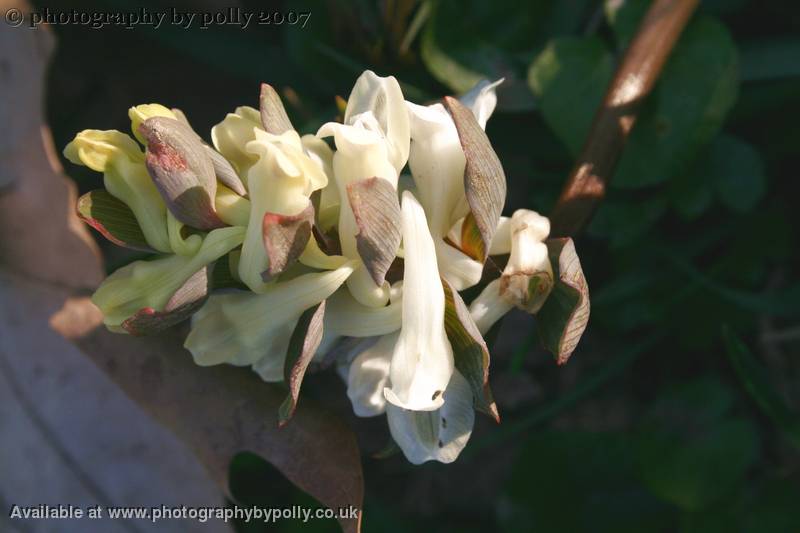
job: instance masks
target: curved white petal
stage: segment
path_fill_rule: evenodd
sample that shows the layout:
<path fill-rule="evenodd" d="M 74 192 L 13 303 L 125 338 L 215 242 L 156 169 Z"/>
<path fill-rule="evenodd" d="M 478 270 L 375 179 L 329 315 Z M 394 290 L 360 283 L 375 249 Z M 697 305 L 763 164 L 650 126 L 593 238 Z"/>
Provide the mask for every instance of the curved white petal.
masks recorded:
<path fill-rule="evenodd" d="M 259 293 L 266 291 L 269 285 L 263 281 L 261 274 L 267 269 L 269 261 L 263 240 L 263 217 L 268 212 L 283 215 L 297 215 L 308 207 L 311 193 L 327 184 L 327 179 L 322 168 L 311 160 L 302 150 L 301 140 L 295 131 L 288 131 L 279 136 L 270 134 L 257 128 L 254 132 L 255 139 L 247 144 L 246 149 L 248 153 L 257 154 L 258 160 L 251 167 L 248 173 L 248 182 L 251 205 L 246 235 L 238 268 L 239 277 L 253 291 Z"/>
<path fill-rule="evenodd" d="M 500 255 L 509 254 L 511 249 L 511 232 L 510 217 L 501 216 L 498 221 L 496 228 L 490 247 L 489 255 Z M 461 245 L 461 232 L 464 219 L 460 218 L 453 225 L 447 235 L 448 239 L 457 245 Z"/>
<path fill-rule="evenodd" d="M 411 192 L 404 192 L 402 204 L 402 230 L 405 256 L 402 313 L 402 329 L 392 357 L 391 370 L 391 388 L 385 388 L 386 399 L 401 407 L 417 410 L 435 410 L 443 404 L 442 393 L 450 380 L 454 366 L 452 350 L 444 329 L 445 298 L 437 263 L 435 246 L 427 225 L 423 209 Z"/>
<path fill-rule="evenodd" d="M 370 112 L 376 119 L 388 147 L 389 157 L 395 169 L 395 174 L 399 173 L 405 165 L 409 155 L 409 122 L 405 107 L 403 94 L 398 82 L 393 76 L 379 77 L 374 72 L 367 70 L 358 78 L 348 99 L 344 120 L 345 124 L 353 124 L 358 116 Z"/>
<path fill-rule="evenodd" d="M 348 184 L 365 178 L 378 177 L 388 180 L 396 189 L 398 175 L 388 158 L 387 147 L 379 132 L 373 131 L 376 126 L 374 119 L 359 122 L 355 125 L 348 125 L 329 123 L 322 126 L 317 135 L 322 136 L 334 136 L 337 149 L 333 157 L 333 169 L 339 195 L 340 210 L 338 230 L 343 256 L 360 260 L 355 238 L 358 230 L 347 193 Z M 364 305 L 379 307 L 385 305 L 389 296 L 389 287 L 387 283 L 378 288 L 367 271 L 362 265 L 348 281 L 348 286 L 356 299 Z"/>
<path fill-rule="evenodd" d="M 533 211 L 521 209 L 514 212 L 510 221 L 511 251 L 508 262 L 501 277 L 500 294 L 511 303 L 531 313 L 537 312 L 549 295 L 553 285 L 553 272 L 546 245 L 543 241 L 549 236 L 550 224 L 548 219 Z"/>
<path fill-rule="evenodd" d="M 334 226 L 338 222 L 340 200 L 339 193 L 333 171 L 333 152 L 326 142 L 320 138 L 313 135 L 307 134 L 301 138 L 304 151 L 308 157 L 320 167 L 328 178 L 328 185 L 322 189 L 318 209 L 316 216 L 319 227 L 325 232 Z"/>
<path fill-rule="evenodd" d="M 429 225 L 435 238 L 443 238 L 452 225 L 452 221 L 467 214 L 455 212 L 464 194 L 464 172 L 466 161 L 454 122 L 442 104 L 422 106 L 406 102 L 411 123 L 411 152 L 409 158 L 409 165 L 419 194 L 419 198 L 429 218 Z"/>
<path fill-rule="evenodd" d="M 248 224 L 250 214 L 251 204 L 247 198 L 243 197 L 221 183 L 218 183 L 215 199 L 215 205 L 217 213 L 221 220 L 227 224 L 246 227 Z"/>
<path fill-rule="evenodd" d="M 283 343 L 287 331 L 291 332 L 303 311 L 327 298 L 337 290 L 352 272 L 354 267 L 351 262 L 336 270 L 322 273 L 305 274 L 284 282 L 273 284 L 263 295 L 246 292 L 212 295 L 207 302 L 193 317 L 191 330 L 184 345 L 192 354 L 197 364 L 204 366 L 225 363 L 242 365 L 257 364 L 264 374 L 281 379 L 276 373 L 266 369 L 282 367 L 286 352 Z"/>
<path fill-rule="evenodd" d="M 381 337 L 377 342 L 360 353 L 350 364 L 347 380 L 347 394 L 353 406 L 354 413 L 360 417 L 369 417 L 381 414 L 385 411 L 386 401 L 383 391 L 388 382 L 392 355 L 399 333 L 392 333 Z"/>
<path fill-rule="evenodd" d="M 441 274 L 457 291 L 461 291 L 473 286 L 479 282 L 482 276 L 483 268 L 483 264 L 473 259 L 447 243 L 443 240 L 436 241 L 437 259 Z"/>
<path fill-rule="evenodd" d="M 509 311 L 513 308 L 513 305 L 500 295 L 500 279 L 498 278 L 489 283 L 471 304 L 469 308 L 470 314 L 479 330 L 482 335 L 485 335 L 493 325 Z"/>
<path fill-rule="evenodd" d="M 450 464 L 456 459 L 470 438 L 474 422 L 473 396 L 468 382 L 458 371 L 454 371 L 444 395 L 444 403 L 439 409 L 432 411 L 410 411 L 390 404 L 386 404 L 387 418 L 392 436 L 410 462 L 414 464 L 419 464 L 432 460 Z"/>
<path fill-rule="evenodd" d="M 400 329 L 402 321 L 402 295 L 394 296 L 390 304 L 383 307 L 371 307 L 363 305 L 353 298 L 349 291 L 339 290 L 328 301 L 326 305 L 326 327 L 342 336 L 357 337 L 368 337 L 388 334 Z M 393 286 L 392 293 L 400 292 Z"/>
<path fill-rule="evenodd" d="M 504 77 L 494 82 L 490 82 L 487 80 L 482 80 L 475 85 L 472 89 L 460 97 L 459 99 L 462 104 L 471 109 L 481 127 L 485 129 L 486 123 L 494 111 L 497 103 L 496 87 L 503 83 Z"/>
<path fill-rule="evenodd" d="M 259 111 L 251 107 L 242 106 L 236 108 L 234 113 L 228 113 L 223 121 L 212 127 L 211 132 L 212 142 L 217 151 L 227 159 L 234 167 L 247 187 L 247 173 L 250 168 L 257 160 L 256 156 L 245 149 L 246 144 L 255 139 L 255 130 L 263 130 Z"/>
<path fill-rule="evenodd" d="M 511 218 L 501 216 L 498 222 L 490 247 L 489 255 L 498 255 L 509 254 L 511 250 Z"/>
<path fill-rule="evenodd" d="M 348 262 L 348 258 L 340 255 L 327 255 L 320 247 L 314 236 L 311 236 L 306 247 L 298 259 L 299 262 L 309 267 L 324 270 L 333 270 Z"/>

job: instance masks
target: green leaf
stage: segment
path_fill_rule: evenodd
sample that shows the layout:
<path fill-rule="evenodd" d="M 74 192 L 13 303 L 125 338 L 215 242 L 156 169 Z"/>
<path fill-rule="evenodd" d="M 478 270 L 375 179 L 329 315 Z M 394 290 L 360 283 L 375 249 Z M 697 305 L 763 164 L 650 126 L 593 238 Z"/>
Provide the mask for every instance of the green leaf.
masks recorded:
<path fill-rule="evenodd" d="M 646 415 L 638 435 L 636 455 L 642 479 L 657 496 L 686 510 L 693 511 L 702 509 L 731 494 L 742 481 L 747 471 L 758 457 L 758 437 L 755 426 L 748 420 L 726 416 L 732 404 L 732 393 L 718 381 L 712 379 L 690 382 L 661 397 Z"/>
<path fill-rule="evenodd" d="M 614 33 L 618 49 L 622 50 L 627 47 L 635 34 L 641 20 L 650 6 L 651 0 L 604 0 L 604 9 L 606 17 Z"/>
<path fill-rule="evenodd" d="M 739 378 L 747 391 L 755 401 L 759 407 L 785 434 L 788 439 L 796 448 L 800 449 L 800 415 L 791 411 L 776 391 L 767 374 L 766 370 L 755 358 L 739 337 L 730 328 L 724 327 L 723 332 L 727 355 Z"/>
<path fill-rule="evenodd" d="M 691 171 L 677 175 L 670 181 L 668 195 L 672 206 L 685 220 L 692 220 L 703 214 L 711 206 L 714 195 L 713 188 L 705 169 L 705 165 L 700 165 L 696 162 Z M 705 161 L 705 156 L 700 156 L 700 162 Z"/>
<path fill-rule="evenodd" d="M 738 61 L 736 49 L 730 34 L 724 26 L 711 17 L 700 17 L 694 19 L 685 30 L 663 71 L 661 78 L 643 109 L 632 131 L 612 182 L 615 186 L 631 188 L 656 184 L 688 171 L 692 162 L 702 147 L 716 135 L 736 98 L 738 87 L 737 69 Z"/>
<path fill-rule="evenodd" d="M 539 106 L 545 120 L 573 155 L 577 154 L 585 141 L 596 110 L 600 105 L 613 73 L 613 58 L 600 39 L 563 38 L 552 41 L 533 62 L 528 73 L 528 82 L 535 95 L 539 98 Z"/>
<path fill-rule="evenodd" d="M 534 109 L 535 101 L 525 82 L 525 68 L 536 52 L 549 37 L 573 33 L 581 22 L 581 14 L 590 3 L 586 0 L 568 0 L 557 2 L 542 0 L 501 0 L 473 3 L 467 8 L 458 0 L 434 1 L 431 16 L 421 36 L 420 54 L 425 65 L 434 77 L 457 93 L 466 92 L 483 78 L 494 79 L 503 77 L 507 79 L 498 89 L 498 109 L 518 111 Z"/>
<path fill-rule="evenodd" d="M 650 495 L 637 478 L 631 439 L 620 433 L 575 431 L 550 431 L 537 434 L 526 442 L 512 468 L 507 490 L 509 508 L 502 522 L 502 531 L 519 532 L 577 532 L 630 533 L 646 531 L 662 531 L 670 509 Z"/>
<path fill-rule="evenodd" d="M 555 355 L 558 364 L 564 364 L 572 354 L 588 324 L 590 309 L 588 286 L 582 270 L 578 256 L 571 238 L 562 238 L 546 240 L 555 282 L 551 294 L 536 316 L 539 334 L 546 349 Z"/>
<path fill-rule="evenodd" d="M 765 193 L 766 187 L 766 180 L 763 161 L 753 146 L 736 138 L 722 135 L 715 140 L 710 149 L 710 154 L 706 164 L 707 179 L 711 180 L 722 203 L 734 211 L 745 212 L 752 210 Z"/>
<path fill-rule="evenodd" d="M 122 201 L 114 197 L 104 189 L 97 189 L 83 195 L 77 201 L 77 214 L 82 220 L 95 229 L 111 242 L 117 245 L 141 251 L 154 252 L 147 242 L 143 233 L 131 209 Z"/>
<path fill-rule="evenodd" d="M 621 197 L 618 192 L 616 197 L 609 198 L 599 208 L 595 217 L 590 224 L 588 229 L 589 235 L 608 238 L 612 248 L 617 248 L 631 244 L 648 232 L 664 214 L 667 208 L 666 195 L 651 194 L 643 198 L 638 197 L 632 198 Z"/>
<path fill-rule="evenodd" d="M 732 210 L 738 212 L 750 212 L 766 193 L 766 180 L 762 158 L 753 146 L 737 138 L 721 134 L 696 158 L 689 171 L 675 176 L 670 182 L 669 193 L 672 206 L 686 219 L 693 219 L 705 212 L 716 195 L 722 203 Z"/>

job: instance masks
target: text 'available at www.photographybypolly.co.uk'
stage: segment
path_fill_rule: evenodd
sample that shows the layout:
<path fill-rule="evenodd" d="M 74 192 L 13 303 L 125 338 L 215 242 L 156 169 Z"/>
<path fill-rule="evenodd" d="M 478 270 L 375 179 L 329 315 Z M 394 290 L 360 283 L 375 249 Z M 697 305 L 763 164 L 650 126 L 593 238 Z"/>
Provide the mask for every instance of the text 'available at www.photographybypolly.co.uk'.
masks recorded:
<path fill-rule="evenodd" d="M 202 507 L 165 505 L 146 507 L 119 507 L 95 505 L 86 506 L 64 505 L 49 505 L 21 506 L 16 504 L 11 506 L 7 516 L 13 521 L 18 520 L 79 520 L 83 519 L 142 520 L 154 523 L 159 521 L 180 519 L 204 522 L 211 520 L 254 522 L 274 523 L 280 520 L 298 520 L 305 523 L 315 519 L 357 519 L 360 512 L 358 508 L 351 506 L 338 509 L 320 508 L 313 508 L 296 505 L 287 507 L 241 507 L 237 506 L 221 507 Z"/>

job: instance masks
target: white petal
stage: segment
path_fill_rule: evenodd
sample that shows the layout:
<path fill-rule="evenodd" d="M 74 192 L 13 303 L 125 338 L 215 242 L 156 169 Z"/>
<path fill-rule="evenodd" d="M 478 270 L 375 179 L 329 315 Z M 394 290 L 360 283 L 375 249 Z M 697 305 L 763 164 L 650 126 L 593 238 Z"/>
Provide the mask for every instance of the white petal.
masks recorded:
<path fill-rule="evenodd" d="M 268 267 L 268 259 L 263 240 L 263 218 L 267 212 L 285 215 L 296 215 L 308 207 L 310 194 L 317 188 L 324 185 L 327 180 L 322 169 L 303 153 L 300 139 L 296 132 L 289 131 L 280 136 L 273 135 L 261 130 L 255 130 L 255 139 L 247 144 L 246 151 L 258 155 L 258 161 L 253 164 L 248 172 L 248 182 L 251 207 L 247 229 L 247 234 L 243 247 L 238 269 L 239 276 L 250 289 L 258 293 L 266 291 L 269 284 L 263 281 L 261 275 Z"/>
<path fill-rule="evenodd" d="M 504 81 L 504 77 L 494 82 L 483 80 L 479 82 L 469 91 L 460 97 L 461 103 L 471 109 L 481 127 L 485 129 L 486 123 L 494 111 L 497 103 L 496 88 Z"/>
<path fill-rule="evenodd" d="M 333 152 L 326 142 L 318 137 L 309 134 L 302 137 L 303 150 L 323 171 L 328 178 L 328 185 L 322 189 L 317 216 L 318 224 L 322 230 L 326 231 L 334 226 L 338 220 L 340 199 L 333 171 Z"/>
<path fill-rule="evenodd" d="M 402 92 L 398 82 L 393 76 L 385 77 L 379 77 L 374 72 L 367 70 L 358 78 L 348 99 L 344 120 L 345 124 L 353 124 L 357 116 L 366 113 L 370 113 L 376 118 L 388 146 L 389 157 L 395 169 L 395 175 L 399 173 L 406 164 L 409 154 L 409 123 Z"/>
<path fill-rule="evenodd" d="M 498 222 L 490 247 L 489 255 L 498 255 L 509 254 L 511 250 L 511 221 L 510 217 L 505 217 L 501 216 Z"/>
<path fill-rule="evenodd" d="M 466 161 L 453 120 L 441 103 L 426 107 L 407 102 L 411 124 L 412 147 L 409 159 L 409 166 L 415 181 L 421 202 L 429 218 L 429 224 L 435 239 L 446 235 L 454 220 L 467 213 L 455 213 L 464 194 L 464 170 Z"/>
<path fill-rule="evenodd" d="M 533 211 L 520 209 L 513 214 L 510 222 L 511 246 L 510 256 L 502 275 L 500 293 L 511 303 L 531 313 L 535 313 L 540 309 L 553 287 L 553 273 L 544 239 L 549 235 L 550 224 L 548 219 Z M 539 281 L 534 290 L 530 286 L 534 277 Z"/>
<path fill-rule="evenodd" d="M 353 271 L 353 264 L 349 263 L 334 271 L 301 275 L 288 281 L 273 284 L 264 294 L 254 294 L 246 292 L 212 295 L 204 306 L 193 317 L 191 331 L 184 345 L 192 354 L 197 364 L 205 366 L 229 362 L 241 365 L 258 363 L 261 369 L 282 367 L 286 352 L 283 343 L 287 331 L 291 332 L 303 311 L 325 299 L 335 292 Z M 275 377 L 277 373 L 264 370 L 265 374 Z"/>
<path fill-rule="evenodd" d="M 453 372 L 453 353 L 444 328 L 445 297 L 439 274 L 434 243 L 429 231 L 422 207 L 411 192 L 404 192 L 402 204 L 402 229 L 405 255 L 402 312 L 402 328 L 391 362 L 391 388 L 385 389 L 386 398 L 395 405 L 416 410 L 435 410 L 443 404 L 442 394 Z"/>
<path fill-rule="evenodd" d="M 511 249 L 511 232 L 510 217 L 501 216 L 498 221 L 496 228 L 490 247 L 490 251 L 489 255 L 500 255 L 509 254 Z M 461 232 L 464 219 L 460 218 L 453 225 L 447 235 L 448 239 L 457 245 L 461 245 Z"/>
<path fill-rule="evenodd" d="M 211 132 L 212 142 L 217 151 L 227 159 L 234 167 L 246 186 L 247 172 L 257 159 L 254 155 L 245 150 L 246 144 L 255 139 L 255 129 L 262 129 L 259 111 L 250 107 L 242 106 L 237 108 L 234 113 L 229 113 L 222 122 L 212 127 Z"/>
<path fill-rule="evenodd" d="M 440 266 L 441 275 L 458 291 L 466 289 L 473 286 L 479 282 L 482 276 L 483 268 L 483 264 L 473 259 L 447 243 L 443 240 L 436 241 L 437 256 L 437 260 Z"/>
<path fill-rule="evenodd" d="M 402 297 L 395 297 L 390 305 L 379 307 L 370 307 L 361 304 L 353 298 L 348 290 L 339 290 L 329 299 L 326 305 L 326 326 L 340 335 L 352 337 L 367 337 L 387 334 L 399 330 L 401 326 L 402 316 Z"/>
<path fill-rule="evenodd" d="M 472 317 L 481 334 L 485 335 L 493 325 L 509 311 L 514 307 L 500 295 L 500 286 L 501 280 L 498 278 L 489 283 L 478 296 L 470 305 L 469 310 Z"/>
<path fill-rule="evenodd" d="M 347 394 L 351 401 L 355 414 L 360 417 L 368 417 L 382 414 L 385 410 L 386 401 L 383 392 L 388 382 L 392 355 L 399 333 L 393 333 L 382 337 L 374 344 L 359 354 L 352 362 L 349 369 L 347 383 Z"/>
<path fill-rule="evenodd" d="M 420 464 L 432 460 L 450 464 L 456 459 L 470 438 L 474 422 L 473 396 L 469 385 L 466 380 L 459 372 L 455 370 L 445 392 L 443 405 L 435 411 L 410 411 L 390 404 L 386 405 L 388 423 L 393 438 L 409 461 L 414 464 Z"/>
<path fill-rule="evenodd" d="M 337 148 L 333 158 L 333 168 L 339 194 L 340 209 L 338 230 L 343 254 L 348 258 L 360 260 L 355 237 L 358 231 L 347 193 L 348 184 L 365 178 L 378 177 L 388 180 L 396 189 L 398 175 L 388 158 L 386 143 L 379 134 L 360 123 L 356 125 L 345 125 L 329 122 L 319 129 L 318 136 L 334 136 Z M 358 301 L 365 305 L 376 307 L 384 306 L 388 298 L 389 287 L 387 283 L 380 287 L 376 286 L 367 270 L 362 265 L 348 281 L 348 287 Z"/>

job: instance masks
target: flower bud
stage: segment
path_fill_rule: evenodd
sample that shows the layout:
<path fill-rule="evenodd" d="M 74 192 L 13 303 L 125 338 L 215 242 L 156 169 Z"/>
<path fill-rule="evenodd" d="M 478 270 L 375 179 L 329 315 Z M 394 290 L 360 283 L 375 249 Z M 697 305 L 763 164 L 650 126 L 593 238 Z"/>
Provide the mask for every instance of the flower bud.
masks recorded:
<path fill-rule="evenodd" d="M 530 313 L 536 313 L 542 306 L 552 290 L 554 282 L 552 269 L 545 240 L 549 234 L 550 228 L 549 220 L 535 212 L 522 209 L 515 212 L 510 220 L 511 252 L 510 257 L 501 277 L 500 294 L 510 303 Z"/>
<path fill-rule="evenodd" d="M 210 232 L 194 255 L 173 255 L 149 261 L 136 261 L 116 271 L 105 280 L 93 295 L 92 302 L 103 311 L 105 325 L 113 331 L 119 331 L 123 322 L 144 308 L 151 308 L 156 311 L 161 311 L 176 291 L 195 273 L 239 245 L 244 237 L 244 227 L 229 227 Z"/>
<path fill-rule="evenodd" d="M 164 117 L 153 117 L 148 119 L 139 126 L 140 132 L 147 141 L 146 166 L 168 208 L 177 219 L 192 227 L 208 230 L 223 226 L 222 222 L 217 215 L 214 203 L 217 186 L 217 182 L 213 164 L 200 139 L 189 126 L 175 119 Z"/>
<path fill-rule="evenodd" d="M 109 193 L 129 206 L 134 214 L 148 244 L 155 250 L 167 253 L 171 251 L 167 229 L 167 208 L 146 169 L 144 155 L 136 142 L 129 136 L 117 131 L 83 130 L 64 148 L 64 156 L 73 163 L 86 166 L 104 174 L 104 186 Z"/>
<path fill-rule="evenodd" d="M 176 115 L 168 108 L 159 104 L 154 103 L 152 104 L 143 104 L 129 108 L 128 115 L 131 121 L 131 129 L 133 134 L 142 145 L 146 145 L 146 139 L 139 130 L 140 127 L 147 119 L 155 117 L 164 117 L 173 119 L 177 119 Z"/>

